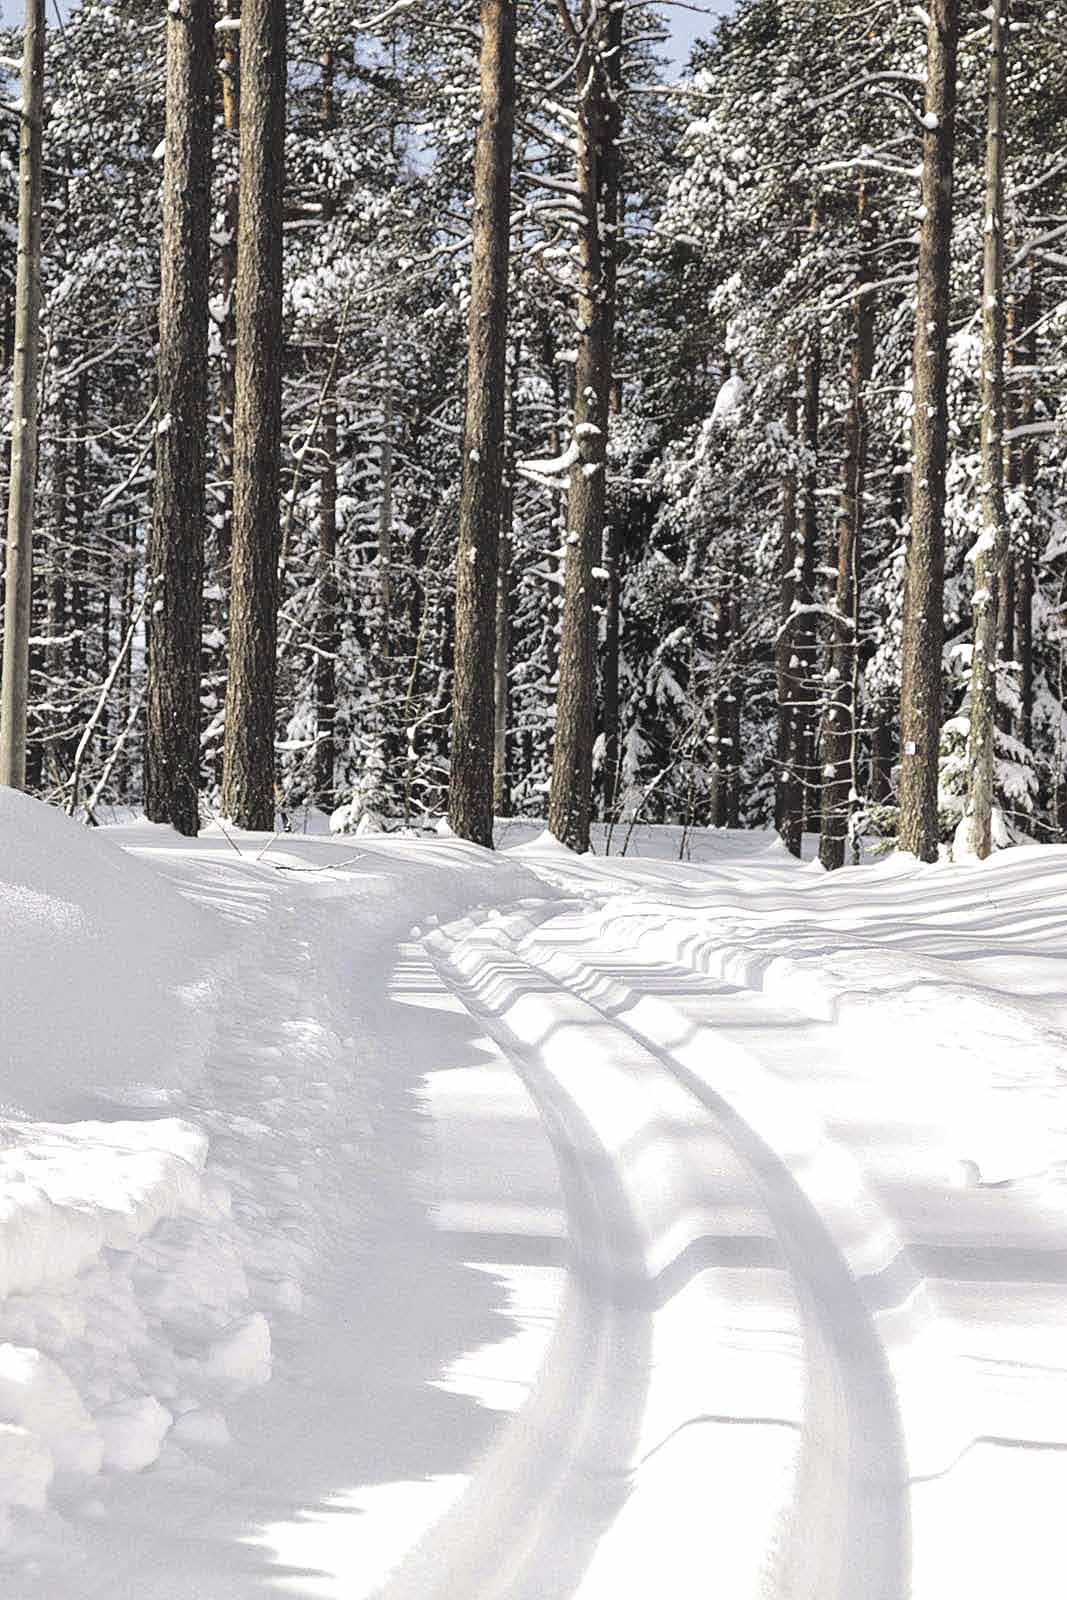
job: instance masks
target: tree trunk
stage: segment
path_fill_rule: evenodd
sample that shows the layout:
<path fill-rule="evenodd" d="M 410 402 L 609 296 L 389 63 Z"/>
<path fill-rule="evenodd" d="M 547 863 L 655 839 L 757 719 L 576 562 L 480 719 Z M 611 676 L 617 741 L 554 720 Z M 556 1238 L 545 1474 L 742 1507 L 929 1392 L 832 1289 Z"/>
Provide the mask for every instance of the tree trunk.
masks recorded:
<path fill-rule="evenodd" d="M 2 681 L 0 692 L 0 784 L 20 790 L 25 786 L 28 703 L 29 647 L 32 617 L 32 543 L 37 455 L 37 380 L 39 335 L 42 177 L 42 117 L 45 33 L 43 0 L 27 0 L 22 66 L 22 114 L 20 132 L 18 226 L 11 457 L 5 580 L 5 622 Z"/>
<path fill-rule="evenodd" d="M 227 687 L 222 805 L 224 813 L 241 827 L 263 830 L 273 828 L 281 370 L 282 364 L 282 227 L 286 70 L 286 12 L 284 0 L 245 0 L 242 13 L 242 95 L 240 141 L 240 204 L 236 298 L 237 353 L 234 434 L 234 500 L 229 672 Z"/>
<path fill-rule="evenodd" d="M 785 471 L 782 488 L 779 629 L 776 648 L 778 719 L 775 827 L 791 854 L 800 857 L 802 828 L 802 797 L 796 768 L 794 722 L 798 688 L 790 629 L 796 591 L 797 535 L 797 470 L 795 453 Z M 798 414 L 798 375 L 795 352 L 791 352 L 786 378 L 786 403 L 785 430 L 794 452 L 797 444 Z"/>
<path fill-rule="evenodd" d="M 798 663 L 797 673 L 799 693 L 795 714 L 795 760 L 800 782 L 804 831 L 814 831 L 818 825 L 821 805 L 821 781 L 818 758 L 819 727 L 822 687 L 818 669 L 817 637 L 814 616 L 802 614 L 793 632 L 793 650 Z M 815 604 L 815 583 L 818 536 L 817 493 L 821 375 L 821 351 L 818 330 L 813 330 L 804 368 L 802 439 L 806 461 L 801 487 L 795 584 L 796 604 L 807 608 Z"/>
<path fill-rule="evenodd" d="M 327 370 L 321 420 L 322 469 L 320 480 L 317 601 L 315 631 L 316 734 L 313 784 L 315 803 L 328 812 L 335 807 L 337 658 L 340 640 L 338 612 L 339 592 L 336 561 L 337 549 L 337 425 L 336 353 L 332 347 L 339 331 L 330 323 L 325 332 Z M 322 86 L 321 109 L 324 134 L 329 135 L 336 126 L 333 52 L 327 49 L 322 56 Z M 331 203 L 329 192 L 322 193 L 323 219 L 330 217 Z"/>
<path fill-rule="evenodd" d="M 861 185 L 858 204 L 860 262 L 857 275 L 857 293 L 853 306 L 853 345 L 851 355 L 849 404 L 845 420 L 845 442 L 842 490 L 838 524 L 838 565 L 834 606 L 839 620 L 830 653 L 830 692 L 825 716 L 823 754 L 824 789 L 819 859 L 828 871 L 843 867 L 851 812 L 858 786 L 857 710 L 859 665 L 858 642 L 860 586 L 867 449 L 866 388 L 873 368 L 874 350 L 873 297 L 864 291 L 868 282 L 865 192 Z"/>
<path fill-rule="evenodd" d="M 948 345 L 959 0 L 933 0 L 929 7 L 918 282 L 913 363 L 913 446 L 911 535 L 906 564 L 902 651 L 901 722 L 900 844 L 923 861 L 937 860 L 939 838 L 937 797 L 942 688 L 945 476 L 946 472 Z"/>
<path fill-rule="evenodd" d="M 330 812 L 335 806 L 337 655 L 340 641 L 338 618 L 339 589 L 336 564 L 337 540 L 337 417 L 336 396 L 332 382 L 323 407 L 322 426 L 323 467 L 320 488 L 315 682 L 316 686 L 316 733 L 314 789 L 317 805 Z"/>
<path fill-rule="evenodd" d="M 51 526 L 48 545 L 47 590 L 47 631 L 50 641 L 45 658 L 49 684 L 48 697 L 55 707 L 50 717 L 47 738 L 46 768 L 54 782 L 61 783 L 67 774 L 69 752 L 64 747 L 64 716 L 59 703 L 64 672 L 67 610 L 66 564 L 68 553 L 68 478 L 67 429 L 69 425 L 63 386 L 59 385 L 56 393 L 53 423 L 55 434 L 52 456 L 51 511 Z"/>
<path fill-rule="evenodd" d="M 515 84 L 515 0 L 481 0 L 481 118 L 476 142 L 468 370 L 457 566 L 455 640 L 448 819 L 455 834 L 491 849 L 493 841 L 494 740 L 494 677 L 504 459 L 508 265 Z"/>
<path fill-rule="evenodd" d="M 515 434 L 517 414 L 517 392 L 521 359 L 521 341 L 516 340 L 513 354 L 505 428 L 504 461 L 495 626 L 493 808 L 496 816 L 510 815 L 509 746 L 510 716 L 509 679 L 511 636 L 512 575 L 515 493 Z"/>
<path fill-rule="evenodd" d="M 603 705 L 604 754 L 603 787 L 604 821 L 614 821 L 618 799 L 620 772 L 620 711 L 619 666 L 621 612 L 620 535 L 617 518 L 613 517 L 605 531 L 604 564 L 607 575 L 605 590 L 605 625 L 601 689 Z"/>
<path fill-rule="evenodd" d="M 222 316 L 219 328 L 219 393 L 220 419 L 217 502 L 219 508 L 215 540 L 215 554 L 220 590 L 226 591 L 232 539 L 233 491 L 233 443 L 236 348 L 235 304 L 239 210 L 239 188 L 236 170 L 228 174 L 222 201 L 222 242 L 220 253 Z M 231 26 L 222 30 L 223 51 L 220 74 L 222 91 L 222 117 L 226 148 L 233 162 L 239 130 L 240 84 L 239 30 Z M 240 0 L 224 0 L 224 23 L 239 22 Z M 219 622 L 225 617 L 225 603 L 219 605 Z"/>
<path fill-rule="evenodd" d="M 1003 470 L 1005 321 L 1003 299 L 1003 206 L 1006 108 L 1005 63 L 1007 29 L 1004 25 L 1008 0 L 993 0 L 990 18 L 990 42 L 983 266 L 981 416 L 981 484 L 982 528 L 975 557 L 974 638 L 971 677 L 971 705 L 969 751 L 969 846 L 978 859 L 986 859 L 992 850 L 991 826 L 995 797 L 995 750 L 997 675 L 998 612 L 1007 541 Z"/>
<path fill-rule="evenodd" d="M 1033 438 L 1025 436 L 1019 441 L 1018 460 L 1019 485 L 1025 504 L 1025 518 L 1018 558 L 1015 592 L 1015 651 L 1020 667 L 1019 687 L 1020 703 L 1018 738 L 1028 749 L 1032 749 L 1034 684 L 1033 627 L 1034 575 L 1036 553 L 1035 502 L 1036 454 Z M 1032 281 L 1024 298 L 1020 321 L 1025 329 L 1023 361 L 1025 372 L 1018 422 L 1024 428 L 1032 425 L 1035 415 L 1037 344 L 1037 325 L 1040 314 L 1040 299 Z"/>
<path fill-rule="evenodd" d="M 201 628 L 203 573 L 205 445 L 207 422 L 207 346 L 214 21 L 212 0 L 184 0 L 168 14 L 166 131 L 158 366 L 158 416 L 149 581 L 152 613 L 147 675 L 147 731 L 145 753 L 145 809 L 149 820 L 170 823 L 181 835 L 196 836 L 199 819 Z"/>
<path fill-rule="evenodd" d="M 588 851 L 591 814 L 596 642 L 593 603 L 593 566 L 602 549 L 605 514 L 606 451 L 613 350 L 617 239 L 608 219 L 618 215 L 620 109 L 618 71 L 622 45 L 623 9 L 604 0 L 582 0 L 576 78 L 578 86 L 576 178 L 580 204 L 577 314 L 578 352 L 575 370 L 574 442 L 578 453 L 569 484 L 563 612 L 548 828 L 562 842 L 579 852 Z"/>

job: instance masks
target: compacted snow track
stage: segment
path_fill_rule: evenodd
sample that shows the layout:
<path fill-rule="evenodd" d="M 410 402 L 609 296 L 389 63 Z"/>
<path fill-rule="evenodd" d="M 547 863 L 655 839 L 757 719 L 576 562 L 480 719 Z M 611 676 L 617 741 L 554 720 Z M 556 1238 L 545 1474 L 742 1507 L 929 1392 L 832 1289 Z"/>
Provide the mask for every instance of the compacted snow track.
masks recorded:
<path fill-rule="evenodd" d="M 485 1549 L 510 1527 L 515 1553 L 509 1569 L 473 1583 L 469 1566 L 454 1567 L 451 1531 L 433 1541 L 438 1585 L 421 1594 L 517 1597 L 597 1594 L 640 1557 L 636 1540 L 677 1557 L 670 1595 L 705 1594 L 728 1579 L 731 1592 L 840 1600 L 902 1600 L 908 1591 L 908 1476 L 895 1387 L 872 1308 L 888 1274 L 905 1297 L 897 1251 L 862 1282 L 780 1153 L 680 1051 L 665 1045 L 662 1015 L 643 1016 L 641 994 L 566 949 L 566 922 L 557 905 L 451 926 L 426 941 L 440 976 L 514 1063 L 544 1117 L 565 1179 L 570 1237 L 570 1302 L 540 1384 L 510 1429 L 503 1452 L 522 1494 L 501 1496 L 498 1458 L 479 1474 L 462 1521 L 466 1543 Z M 658 1502 L 650 1467 L 684 1440 L 696 1493 L 682 1519 Z M 580 1395 L 564 1445 L 541 1422 L 561 1387 Z M 752 1504 L 729 1462 L 762 1460 L 767 1468 Z M 738 1327 L 748 1319 L 748 1361 L 737 1360 Z"/>

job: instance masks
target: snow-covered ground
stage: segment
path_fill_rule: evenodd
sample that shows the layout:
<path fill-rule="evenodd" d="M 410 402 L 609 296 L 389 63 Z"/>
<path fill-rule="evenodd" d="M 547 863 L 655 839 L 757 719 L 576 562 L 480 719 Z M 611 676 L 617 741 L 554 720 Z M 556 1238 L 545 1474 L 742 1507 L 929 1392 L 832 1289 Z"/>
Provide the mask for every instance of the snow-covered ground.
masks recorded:
<path fill-rule="evenodd" d="M 85 1596 L 242 1600 L 273 1594 L 402 1600 L 541 1600 L 646 1594 L 868 1600 L 1060 1595 L 1067 1550 L 1060 1507 L 1067 1492 L 1067 1052 L 1067 850 L 1014 849 L 983 865 L 921 867 L 899 856 L 833 875 L 791 859 L 771 836 L 638 828 L 576 859 L 528 825 L 503 824 L 496 857 L 449 839 L 205 836 L 191 843 L 140 822 L 88 831 L 23 797 L 0 791 L 0 1592 L 14 1600 Z"/>

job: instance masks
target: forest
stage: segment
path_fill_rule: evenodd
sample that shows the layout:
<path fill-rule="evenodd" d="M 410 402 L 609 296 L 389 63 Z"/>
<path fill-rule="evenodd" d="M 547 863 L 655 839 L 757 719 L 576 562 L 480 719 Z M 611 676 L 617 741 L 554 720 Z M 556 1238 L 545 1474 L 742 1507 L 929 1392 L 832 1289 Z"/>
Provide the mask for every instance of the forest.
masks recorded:
<path fill-rule="evenodd" d="M 424 829 L 445 815 L 460 836 L 491 845 L 494 817 L 543 818 L 561 842 L 587 850 L 591 821 L 776 829 L 795 855 L 808 832 L 828 869 L 858 859 L 864 844 L 981 856 L 1018 839 L 1067 840 L 1063 643 L 1067 570 L 1061 389 L 1067 353 L 1067 23 L 1059 6 L 882 0 L 745 0 L 709 25 L 682 73 L 668 63 L 663 9 L 639 0 L 359 0 L 170 0 L 165 17 L 141 0 L 83 4 L 64 18 L 29 0 L 29 26 L 0 36 L 0 320 L 4 369 L 2 497 L 8 509 L 0 779 L 93 822 L 131 805 L 189 835 L 212 816 L 254 829 L 302 828 L 315 807 L 339 830 Z"/>

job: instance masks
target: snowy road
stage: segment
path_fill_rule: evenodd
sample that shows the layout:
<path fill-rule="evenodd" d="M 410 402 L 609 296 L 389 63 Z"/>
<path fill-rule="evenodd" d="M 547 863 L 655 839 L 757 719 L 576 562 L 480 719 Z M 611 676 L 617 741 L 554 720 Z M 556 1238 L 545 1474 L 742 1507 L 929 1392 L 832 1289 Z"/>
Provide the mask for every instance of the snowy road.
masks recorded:
<path fill-rule="evenodd" d="M 14 1600 L 265 1600 L 617 1600 L 628 1595 L 772 1600 L 1058 1600 L 1067 1563 L 1067 1108 L 1067 902 L 1064 851 L 1020 852 L 980 869 L 921 869 L 894 861 L 825 879 L 760 836 L 707 835 L 704 860 L 574 858 L 538 840 L 496 858 L 447 842 L 214 841 L 178 847 L 157 833 L 115 830 L 158 879 L 130 877 L 126 893 L 177 894 L 207 917 L 234 997 L 183 1043 L 182 1072 L 200 1036 L 210 1039 L 202 1071 L 187 1083 L 163 1053 L 159 1080 L 117 1100 L 120 1122 L 2 1123 L 11 1218 L 35 1218 L 41 1249 L 0 1258 L 0 1447 L 54 1451 L 59 1464 L 40 1528 L 27 1513 L 0 1559 L 0 1592 Z M 49 818 L 48 847 L 84 874 L 88 906 L 117 845 L 58 832 Z M 24 1078 L 43 1115 L 116 1117 L 104 1091 L 63 1081 L 67 1110 L 35 1071 Z M 102 1222 L 67 1268 L 52 1252 L 95 1204 Z M 130 1467 L 96 1466 L 94 1428 L 132 1453 Z M 145 1148 L 128 1169 L 142 1188 L 119 1194 L 114 1152 Z M 270 1324 L 270 1368 L 249 1363 L 247 1339 Z M 135 1204 L 136 1237 L 113 1220 Z M 183 995 L 204 996 L 178 960 Z M 23 1395 L 20 1371 L 48 1380 Z"/>
<path fill-rule="evenodd" d="M 558 902 L 452 925 L 425 941 L 442 991 L 463 1004 L 521 1076 L 551 1136 L 566 1191 L 570 1273 L 558 1338 L 524 1409 L 497 1454 L 453 1521 L 421 1551 L 417 1578 L 383 1590 L 389 1596 L 605 1596 L 655 1583 L 677 1597 L 707 1593 L 882 1600 L 889 1597 L 1000 1594 L 1024 1574 L 1026 1595 L 1055 1594 L 1066 1548 L 1054 1508 L 1067 1487 L 1067 1375 L 1060 1345 L 1067 1318 L 1063 1188 L 1044 1179 L 963 1189 L 939 1131 L 924 1125 L 921 1099 L 891 1106 L 835 1029 L 751 991 L 633 950 L 642 910 L 626 897 L 624 942 L 612 941 L 611 898 L 592 892 L 583 866 L 585 900 L 561 911 Z M 572 1421 L 560 1437 L 561 1394 Z M 662 924 L 662 905 L 646 913 L 650 927 Z"/>

